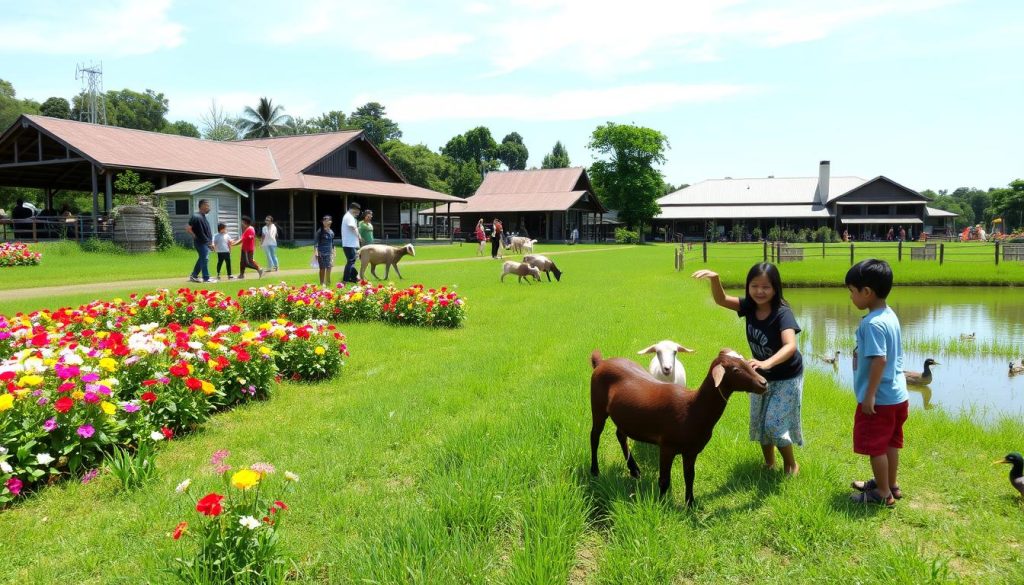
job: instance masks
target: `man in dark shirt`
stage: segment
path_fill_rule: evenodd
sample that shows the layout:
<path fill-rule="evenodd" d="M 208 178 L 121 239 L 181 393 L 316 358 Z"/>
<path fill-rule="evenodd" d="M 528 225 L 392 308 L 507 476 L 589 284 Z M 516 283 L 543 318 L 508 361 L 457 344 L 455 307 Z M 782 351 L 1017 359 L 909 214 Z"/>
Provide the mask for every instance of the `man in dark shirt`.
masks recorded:
<path fill-rule="evenodd" d="M 23 198 L 18 198 L 16 207 L 11 211 L 11 216 L 14 221 L 15 226 L 14 230 L 16 239 L 26 239 L 31 237 L 32 231 L 29 222 L 33 216 L 33 211 L 25 205 Z"/>
<path fill-rule="evenodd" d="M 208 256 L 213 248 L 212 231 L 206 217 L 211 207 L 207 200 L 201 199 L 198 205 L 198 211 L 191 216 L 186 231 L 193 236 L 195 248 L 198 254 L 198 258 L 189 279 L 192 282 L 217 283 L 216 279 L 210 279 L 208 264 Z M 202 280 L 199 279 L 200 270 L 202 274 Z"/>

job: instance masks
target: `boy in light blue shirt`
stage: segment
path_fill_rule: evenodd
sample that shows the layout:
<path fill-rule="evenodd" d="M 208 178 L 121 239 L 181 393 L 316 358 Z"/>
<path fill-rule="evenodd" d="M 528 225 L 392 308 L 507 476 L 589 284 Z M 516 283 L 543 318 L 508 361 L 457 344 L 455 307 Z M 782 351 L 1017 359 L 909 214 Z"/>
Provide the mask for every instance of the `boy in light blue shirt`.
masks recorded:
<path fill-rule="evenodd" d="M 848 271 L 845 280 L 853 303 L 858 309 L 870 311 L 862 320 L 856 332 L 856 346 L 853 357 L 854 383 L 858 406 L 855 414 L 853 440 L 855 453 L 869 456 L 874 477 L 866 481 L 854 481 L 850 486 L 859 491 L 850 498 L 857 503 L 872 503 L 893 507 L 902 494 L 897 481 L 899 451 L 903 446 L 903 426 L 908 416 L 909 397 L 903 370 L 903 355 L 900 322 L 894 312 L 887 306 L 886 299 L 892 288 L 893 276 L 891 267 L 884 260 L 868 259 L 857 264 Z"/>

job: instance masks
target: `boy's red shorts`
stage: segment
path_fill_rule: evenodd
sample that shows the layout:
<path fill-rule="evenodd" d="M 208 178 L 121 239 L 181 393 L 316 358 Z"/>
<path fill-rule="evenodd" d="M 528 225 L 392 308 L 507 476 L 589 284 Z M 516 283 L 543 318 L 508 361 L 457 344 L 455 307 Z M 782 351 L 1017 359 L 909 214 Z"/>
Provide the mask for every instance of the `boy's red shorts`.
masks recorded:
<path fill-rule="evenodd" d="M 893 405 L 875 406 L 875 415 L 867 415 L 862 412 L 859 403 L 856 408 L 853 435 L 854 451 L 859 454 L 871 456 L 878 456 L 886 454 L 888 448 L 903 448 L 903 425 L 908 417 L 909 400 Z"/>

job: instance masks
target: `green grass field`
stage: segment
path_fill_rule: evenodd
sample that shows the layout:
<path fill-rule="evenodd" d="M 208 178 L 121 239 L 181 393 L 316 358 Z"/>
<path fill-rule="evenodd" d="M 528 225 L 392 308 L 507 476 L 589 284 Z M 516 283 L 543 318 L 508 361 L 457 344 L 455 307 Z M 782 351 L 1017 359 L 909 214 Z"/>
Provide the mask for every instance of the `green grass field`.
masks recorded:
<path fill-rule="evenodd" d="M 760 468 L 760 449 L 747 440 L 747 399 L 733 396 L 714 437 L 697 462 L 696 508 L 684 508 L 681 464 L 675 463 L 670 498 L 657 499 L 657 450 L 642 444 L 635 448 L 643 479 L 629 479 L 612 430 L 605 429 L 600 454 L 602 476 L 589 476 L 589 353 L 599 347 L 606 356 L 629 356 L 658 339 L 673 338 L 699 351 L 681 357 L 693 385 L 699 384 L 717 350 L 728 345 L 747 353 L 741 320 L 713 305 L 706 284 L 687 277 L 702 264 L 689 259 L 686 273 L 675 273 L 667 245 L 553 256 L 565 273 L 562 283 L 500 284 L 498 261 L 408 265 L 405 283 L 455 284 L 468 301 L 468 321 L 463 329 L 438 331 L 373 324 L 343 324 L 352 355 L 339 379 L 315 385 L 285 383 L 271 400 L 215 416 L 199 433 L 165 444 L 158 457 L 159 479 L 136 493 L 116 494 L 111 478 L 53 486 L 0 514 L 0 580 L 21 583 L 135 583 L 166 580 L 161 571 L 180 548 L 168 535 L 180 520 L 198 518 L 173 487 L 188 476 L 197 492 L 219 485 L 206 464 L 214 449 L 231 449 L 230 463 L 269 462 L 302 475 L 282 534 L 284 546 L 296 563 L 294 581 L 305 583 L 926 583 L 931 582 L 1022 583 L 1021 522 L 1024 506 L 1006 482 L 1007 466 L 991 467 L 990 461 L 1024 447 L 1024 431 L 1017 420 L 1007 420 L 985 427 L 935 411 L 912 411 L 900 473 L 905 498 L 891 511 L 848 504 L 848 482 L 871 475 L 866 460 L 850 450 L 854 397 L 825 373 L 807 371 L 803 416 L 806 445 L 797 451 L 802 473 L 792 480 Z M 44 298 L 0 303 L 2 313 L 82 302 L 80 298 Z M 471 247 L 436 252 L 472 256 Z M 132 272 L 123 265 L 108 272 Z"/>

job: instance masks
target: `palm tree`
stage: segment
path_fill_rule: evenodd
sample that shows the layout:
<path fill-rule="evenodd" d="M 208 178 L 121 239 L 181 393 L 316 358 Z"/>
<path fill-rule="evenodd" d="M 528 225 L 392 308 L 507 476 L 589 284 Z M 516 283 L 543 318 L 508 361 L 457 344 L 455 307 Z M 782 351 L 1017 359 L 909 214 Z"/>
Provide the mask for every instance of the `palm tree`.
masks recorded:
<path fill-rule="evenodd" d="M 275 106 L 269 98 L 261 97 L 259 103 L 255 109 L 247 106 L 243 112 L 240 120 L 244 134 L 246 138 L 264 138 L 284 133 L 287 124 L 291 121 L 291 116 L 284 113 L 284 107 L 280 105 Z"/>

